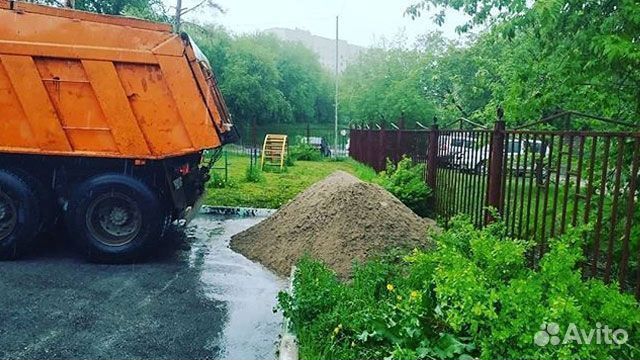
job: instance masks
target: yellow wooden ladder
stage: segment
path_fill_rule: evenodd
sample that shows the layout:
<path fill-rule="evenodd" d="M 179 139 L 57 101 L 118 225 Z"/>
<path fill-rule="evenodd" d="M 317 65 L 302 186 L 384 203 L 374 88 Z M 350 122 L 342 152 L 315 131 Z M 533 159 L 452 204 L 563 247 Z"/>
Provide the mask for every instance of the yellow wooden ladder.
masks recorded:
<path fill-rule="evenodd" d="M 263 170 L 265 166 L 269 166 L 278 167 L 282 170 L 284 168 L 287 149 L 287 135 L 271 134 L 267 134 L 264 141 L 261 158 L 261 167 Z"/>

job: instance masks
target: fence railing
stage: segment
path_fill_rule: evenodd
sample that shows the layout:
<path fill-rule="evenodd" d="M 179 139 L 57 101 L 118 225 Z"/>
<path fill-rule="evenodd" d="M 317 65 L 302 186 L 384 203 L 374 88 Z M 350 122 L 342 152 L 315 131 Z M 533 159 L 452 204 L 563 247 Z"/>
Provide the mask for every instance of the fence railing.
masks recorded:
<path fill-rule="evenodd" d="M 321 139 L 331 150 L 332 154 L 340 156 L 345 156 L 350 129 L 342 126 L 338 130 L 336 143 L 336 134 L 333 124 L 302 124 L 298 123 L 288 124 L 273 124 L 261 126 L 240 122 L 236 125 L 241 138 L 235 144 L 226 146 L 230 152 L 247 155 L 251 153 L 252 149 L 261 148 L 266 134 L 279 134 L 288 136 L 289 144 L 291 146 L 299 145 L 303 143 L 314 143 Z"/>
<path fill-rule="evenodd" d="M 640 132 L 544 131 L 506 130 L 503 121 L 498 121 L 493 130 L 439 130 L 436 126 L 429 130 L 350 130 L 350 156 L 378 170 L 384 169 L 387 159 L 395 163 L 404 156 L 410 156 L 414 161 L 426 164 L 425 180 L 434 191 L 434 213 L 446 223 L 454 215 L 466 213 L 478 227 L 495 220 L 489 208 L 494 208 L 503 221 L 509 236 L 535 241 L 535 248 L 529 255 L 530 264 L 534 267 L 548 248 L 549 239 L 564 233 L 571 227 L 589 224 L 591 228 L 584 250 L 583 274 L 588 277 L 600 277 L 606 282 L 618 281 L 622 288 L 633 291 L 640 299 L 640 207 L 637 207 L 640 158 Z"/>

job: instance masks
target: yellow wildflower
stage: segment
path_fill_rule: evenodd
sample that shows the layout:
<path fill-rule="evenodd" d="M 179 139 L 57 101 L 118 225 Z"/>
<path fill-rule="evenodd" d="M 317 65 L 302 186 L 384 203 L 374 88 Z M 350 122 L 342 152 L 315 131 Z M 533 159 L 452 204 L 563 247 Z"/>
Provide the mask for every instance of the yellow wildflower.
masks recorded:
<path fill-rule="evenodd" d="M 388 291 L 393 292 L 394 290 L 395 289 L 393 284 L 387 284 L 386 288 L 387 288 Z"/>
<path fill-rule="evenodd" d="M 412 291 L 410 295 L 411 299 L 415 300 L 418 299 L 419 295 L 419 292 L 414 290 L 415 291 Z"/>
<path fill-rule="evenodd" d="M 401 301 L 402 300 L 402 296 L 398 295 L 397 298 L 398 301 Z"/>

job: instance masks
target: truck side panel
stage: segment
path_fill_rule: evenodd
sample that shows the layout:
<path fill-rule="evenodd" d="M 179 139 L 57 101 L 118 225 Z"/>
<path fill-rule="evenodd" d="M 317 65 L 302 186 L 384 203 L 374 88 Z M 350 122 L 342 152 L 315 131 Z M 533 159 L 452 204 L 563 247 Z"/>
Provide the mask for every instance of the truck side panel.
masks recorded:
<path fill-rule="evenodd" d="M 220 134 L 225 133 L 223 105 L 211 96 L 212 90 L 190 46 L 167 26 L 124 18 L 99 16 L 75 11 L 55 9 L 15 2 L 13 10 L 6 10 L 8 2 L 0 2 L 0 152 L 76 156 L 158 159 L 178 156 L 221 146 Z M 131 22 L 131 26 L 122 26 L 120 22 Z"/>
<path fill-rule="evenodd" d="M 53 151 L 70 151 L 71 147 L 55 109 L 49 98 L 49 94 L 44 85 L 32 58 L 26 56 L 0 55 L 0 61 L 10 83 L 1 85 L 2 88 L 11 88 L 15 97 L 10 106 L 20 106 L 26 119 L 19 119 L 22 123 L 26 120 L 32 130 L 33 139 L 25 139 L 23 134 L 17 134 L 10 129 L 7 133 L 0 135 L 0 144 L 4 144 L 10 138 L 16 135 L 22 135 L 21 138 L 27 141 L 26 145 L 31 148 L 49 149 Z M 4 109 L 0 109 L 0 117 L 5 121 L 11 123 L 13 119 L 3 116 Z"/>
<path fill-rule="evenodd" d="M 117 147 L 121 153 L 133 153 L 147 155 L 151 155 L 151 149 L 140 127 L 132 110 L 125 91 L 120 82 L 118 74 L 112 62 L 85 60 L 82 63 L 97 98 L 100 103 L 107 104 L 111 106 L 101 107 L 108 122 L 112 132 Z"/>

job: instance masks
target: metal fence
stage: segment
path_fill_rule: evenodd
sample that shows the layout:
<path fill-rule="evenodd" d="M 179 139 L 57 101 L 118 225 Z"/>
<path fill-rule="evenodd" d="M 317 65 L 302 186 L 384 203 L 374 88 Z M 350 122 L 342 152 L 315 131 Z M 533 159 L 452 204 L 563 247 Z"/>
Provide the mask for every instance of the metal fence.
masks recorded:
<path fill-rule="evenodd" d="M 261 149 L 264 139 L 267 134 L 278 134 L 287 135 L 290 146 L 316 142 L 322 139 L 331 149 L 332 154 L 340 156 L 346 156 L 350 129 L 343 127 L 338 128 L 337 149 L 335 147 L 335 130 L 333 124 L 302 124 L 298 123 L 290 124 L 274 124 L 258 126 L 250 124 L 237 123 L 237 127 L 240 135 L 238 142 L 232 145 L 227 145 L 228 151 L 235 154 L 249 155 L 253 149 Z"/>
<path fill-rule="evenodd" d="M 640 299 L 640 209 L 636 205 L 638 198 L 638 168 L 640 164 L 640 132 L 542 131 L 506 130 L 503 121 L 497 121 L 494 130 L 440 130 L 434 127 L 430 130 L 352 130 L 350 137 L 350 156 L 381 171 L 388 161 L 396 162 L 404 156 L 410 156 L 414 161 L 426 164 L 425 180 L 434 191 L 434 214 L 446 223 L 456 214 L 467 214 L 478 227 L 501 218 L 509 236 L 535 241 L 535 247 L 528 256 L 533 267 L 548 249 L 550 239 L 564 233 L 570 228 L 587 224 L 591 227 L 584 246 L 583 274 L 587 277 L 600 277 L 606 282 L 618 281 L 622 288 L 633 291 Z"/>

